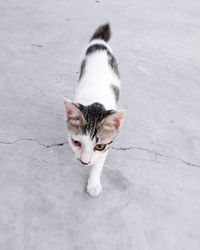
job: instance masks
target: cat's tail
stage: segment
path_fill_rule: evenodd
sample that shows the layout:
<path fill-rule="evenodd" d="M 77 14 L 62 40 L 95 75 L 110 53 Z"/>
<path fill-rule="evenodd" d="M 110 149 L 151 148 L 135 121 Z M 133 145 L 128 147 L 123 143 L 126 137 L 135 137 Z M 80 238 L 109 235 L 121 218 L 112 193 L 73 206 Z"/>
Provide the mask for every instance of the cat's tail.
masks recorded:
<path fill-rule="evenodd" d="M 90 40 L 91 41 L 95 39 L 101 39 L 107 42 L 107 40 L 108 42 L 111 36 L 111 31 L 109 23 L 106 23 L 106 24 L 99 26 L 93 35 Z"/>

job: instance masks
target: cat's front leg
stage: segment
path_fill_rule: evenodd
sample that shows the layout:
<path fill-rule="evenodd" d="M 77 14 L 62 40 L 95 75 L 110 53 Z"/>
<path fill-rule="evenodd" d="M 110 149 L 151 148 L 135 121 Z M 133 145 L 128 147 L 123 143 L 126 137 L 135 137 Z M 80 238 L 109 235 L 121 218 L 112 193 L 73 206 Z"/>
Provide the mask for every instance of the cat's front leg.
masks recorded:
<path fill-rule="evenodd" d="M 101 175 L 103 167 L 107 154 L 107 152 L 104 152 L 104 153 L 101 157 L 97 163 L 92 166 L 90 174 L 88 179 L 87 186 L 87 192 L 92 196 L 98 196 L 102 190 L 102 186 L 100 180 Z"/>

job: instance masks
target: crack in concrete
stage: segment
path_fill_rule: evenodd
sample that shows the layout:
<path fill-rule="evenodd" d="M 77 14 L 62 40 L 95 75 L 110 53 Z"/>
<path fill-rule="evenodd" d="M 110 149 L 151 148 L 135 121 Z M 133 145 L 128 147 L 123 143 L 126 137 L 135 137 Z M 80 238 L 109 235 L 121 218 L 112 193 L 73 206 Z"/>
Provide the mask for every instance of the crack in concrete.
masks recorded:
<path fill-rule="evenodd" d="M 184 160 L 179 157 L 172 156 L 168 155 L 162 154 L 154 150 L 151 150 L 147 148 L 139 147 L 135 147 L 131 146 L 129 147 L 112 147 L 113 150 L 124 151 L 130 150 L 134 150 L 145 151 L 149 153 L 154 154 L 155 159 L 154 160 L 156 161 L 158 157 L 166 158 L 171 159 L 177 160 L 184 164 L 184 165 L 191 166 L 198 168 L 200 168 L 200 165 L 198 165 L 194 163 L 189 162 Z"/>
<path fill-rule="evenodd" d="M 179 158 L 176 158 L 179 160 L 184 164 L 186 165 L 195 167 L 200 168 L 200 165 L 199 165 L 192 163 L 186 161 Z"/>
<path fill-rule="evenodd" d="M 37 144 L 46 148 L 49 148 L 59 146 L 64 146 L 62 145 L 67 144 L 67 141 L 65 141 L 61 143 L 55 143 L 47 145 L 42 143 L 36 139 L 32 138 L 20 138 L 22 139 L 18 139 L 14 141 L 10 142 L 6 142 L 0 141 L 0 144 L 5 144 L 12 145 L 22 141 L 33 141 L 37 143 Z"/>
<path fill-rule="evenodd" d="M 131 147 L 112 147 L 113 150 L 123 151 L 134 150 L 144 151 L 149 153 L 154 154 L 154 161 L 156 161 L 158 157 L 166 158 L 171 159 L 177 160 L 183 164 L 188 166 L 197 167 L 195 168 L 200 168 L 200 165 L 186 161 L 178 157 L 171 156 L 163 154 L 160 153 L 154 150 L 150 150 L 150 149 L 137 146 L 138 147 L 129 146 Z M 32 138 L 20 138 L 22 139 L 18 139 L 12 142 L 8 142 L 0 141 L 0 144 L 3 144 L 12 145 L 22 141 L 33 141 L 37 143 L 37 144 L 46 148 L 56 147 L 59 146 L 63 146 L 69 142 L 67 141 L 66 141 L 59 143 L 55 143 L 47 145 L 42 143 L 36 139 Z"/>

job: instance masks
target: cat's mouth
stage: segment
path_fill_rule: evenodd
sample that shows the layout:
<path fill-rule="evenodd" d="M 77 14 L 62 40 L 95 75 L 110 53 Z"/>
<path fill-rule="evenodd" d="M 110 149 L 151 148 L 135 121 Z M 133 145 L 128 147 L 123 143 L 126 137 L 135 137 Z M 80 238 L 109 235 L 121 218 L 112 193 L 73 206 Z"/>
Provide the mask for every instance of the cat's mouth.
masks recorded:
<path fill-rule="evenodd" d="M 82 160 L 78 158 L 78 160 L 84 168 L 84 166 L 91 166 L 91 161 L 87 162 L 80 161 Z"/>

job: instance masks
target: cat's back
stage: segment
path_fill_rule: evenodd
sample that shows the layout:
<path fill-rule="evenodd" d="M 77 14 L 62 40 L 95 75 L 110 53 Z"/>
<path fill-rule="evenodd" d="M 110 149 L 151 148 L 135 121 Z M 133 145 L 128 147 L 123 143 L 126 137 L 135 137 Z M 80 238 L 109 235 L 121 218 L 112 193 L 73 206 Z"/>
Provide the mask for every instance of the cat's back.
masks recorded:
<path fill-rule="evenodd" d="M 84 105 L 89 105 L 95 102 L 98 102 L 104 105 L 106 109 L 116 109 L 116 103 L 118 100 L 120 88 L 120 83 L 118 67 L 116 60 L 113 55 L 110 47 L 107 43 L 111 35 L 109 23 L 98 28 L 92 37 L 85 51 L 83 60 L 81 64 L 79 80 L 76 87 L 75 92 L 75 101 L 76 101 Z"/>

